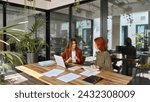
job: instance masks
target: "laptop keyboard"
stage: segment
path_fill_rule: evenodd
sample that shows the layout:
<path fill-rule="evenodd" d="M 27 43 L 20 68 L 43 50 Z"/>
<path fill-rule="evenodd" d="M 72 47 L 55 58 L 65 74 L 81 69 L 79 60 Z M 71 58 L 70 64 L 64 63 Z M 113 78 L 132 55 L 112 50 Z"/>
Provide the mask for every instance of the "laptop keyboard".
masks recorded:
<path fill-rule="evenodd" d="M 76 65 L 65 63 L 65 66 L 68 68 L 75 66 Z"/>

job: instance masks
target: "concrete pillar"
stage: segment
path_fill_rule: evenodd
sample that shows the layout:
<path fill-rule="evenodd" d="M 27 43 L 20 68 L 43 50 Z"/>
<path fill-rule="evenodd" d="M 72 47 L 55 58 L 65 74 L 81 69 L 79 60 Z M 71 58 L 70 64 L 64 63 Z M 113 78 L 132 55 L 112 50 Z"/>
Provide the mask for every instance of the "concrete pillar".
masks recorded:
<path fill-rule="evenodd" d="M 148 13 L 148 29 L 150 29 L 150 10 Z"/>
<path fill-rule="evenodd" d="M 108 0 L 100 0 L 100 7 L 101 5 L 100 12 L 100 18 L 101 20 L 100 25 L 100 30 L 101 28 L 100 32 L 101 30 L 101 35 L 99 36 L 105 37 L 103 38 L 107 39 L 107 24 L 108 10 Z"/>
<path fill-rule="evenodd" d="M 115 49 L 118 44 L 119 46 L 120 40 L 120 16 L 113 16 L 112 19 L 112 48 Z"/>

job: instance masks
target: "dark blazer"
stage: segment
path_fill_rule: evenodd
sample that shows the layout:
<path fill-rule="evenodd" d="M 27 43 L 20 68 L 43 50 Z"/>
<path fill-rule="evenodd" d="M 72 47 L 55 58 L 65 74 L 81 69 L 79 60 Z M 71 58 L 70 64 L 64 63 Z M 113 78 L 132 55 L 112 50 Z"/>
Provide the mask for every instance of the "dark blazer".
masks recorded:
<path fill-rule="evenodd" d="M 123 56 L 126 55 L 127 55 L 127 58 L 130 58 L 135 59 L 136 57 L 136 48 L 133 46 L 126 46 L 124 47 L 122 52 Z"/>
<path fill-rule="evenodd" d="M 77 48 L 75 49 L 76 55 L 80 60 L 81 61 L 76 60 L 76 64 L 83 64 L 84 62 L 84 58 L 82 52 L 79 48 Z M 67 48 L 65 50 L 61 55 L 65 61 L 69 59 L 71 56 L 72 58 L 72 50 L 71 50 Z M 71 61 L 68 63 L 73 63 Z"/>

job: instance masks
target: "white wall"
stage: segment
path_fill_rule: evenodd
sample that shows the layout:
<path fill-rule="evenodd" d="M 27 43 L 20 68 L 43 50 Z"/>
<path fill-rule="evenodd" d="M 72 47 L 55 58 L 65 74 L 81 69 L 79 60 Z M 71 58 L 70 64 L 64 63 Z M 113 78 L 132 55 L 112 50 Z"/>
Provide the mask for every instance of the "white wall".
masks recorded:
<path fill-rule="evenodd" d="M 121 33 L 122 29 L 121 26 L 128 26 L 128 36 L 133 39 L 132 40 L 133 45 L 135 45 L 135 39 L 136 29 L 136 25 L 147 24 L 148 24 L 148 12 L 136 12 L 138 13 L 134 13 L 130 16 L 133 18 L 133 23 L 130 24 L 127 20 L 128 17 L 121 15 L 120 24 L 121 22 L 120 27 L 121 30 L 120 31 L 120 36 L 122 36 Z M 120 45 L 122 43 L 120 40 Z"/>

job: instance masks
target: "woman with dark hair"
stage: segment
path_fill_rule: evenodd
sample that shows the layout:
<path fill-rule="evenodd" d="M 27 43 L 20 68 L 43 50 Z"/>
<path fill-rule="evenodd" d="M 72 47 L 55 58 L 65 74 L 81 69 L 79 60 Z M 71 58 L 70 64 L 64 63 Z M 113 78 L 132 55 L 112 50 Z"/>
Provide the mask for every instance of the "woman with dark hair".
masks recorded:
<path fill-rule="evenodd" d="M 82 51 L 77 47 L 77 43 L 76 39 L 73 38 L 71 39 L 70 40 L 67 47 L 66 48 L 62 54 L 61 52 L 61 55 L 64 59 L 66 63 L 72 63 L 79 64 L 83 64 L 84 60 L 83 58 Z"/>
<path fill-rule="evenodd" d="M 107 50 L 107 43 L 103 37 L 98 37 L 94 39 L 95 44 L 95 48 L 99 51 L 96 53 L 96 65 L 101 69 L 108 70 L 109 71 L 113 71 L 111 59 L 110 55 Z"/>
<path fill-rule="evenodd" d="M 131 38 L 127 37 L 125 40 L 125 47 L 124 47 L 122 52 L 124 59 L 126 55 L 126 58 L 136 58 L 136 49 L 133 45 L 132 47 L 132 43 Z"/>
<path fill-rule="evenodd" d="M 133 45 L 132 47 L 132 42 L 131 38 L 127 37 L 125 40 L 125 46 L 122 51 L 123 57 L 124 58 L 126 59 L 124 60 L 123 61 L 123 67 L 122 72 L 123 74 L 131 76 L 132 75 L 132 71 L 134 64 L 135 66 L 136 53 L 136 49 Z"/>

